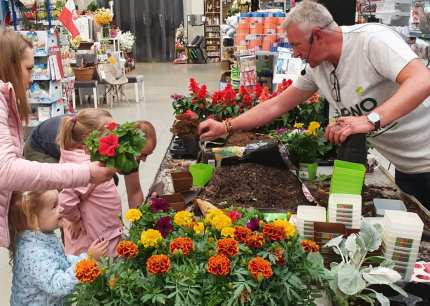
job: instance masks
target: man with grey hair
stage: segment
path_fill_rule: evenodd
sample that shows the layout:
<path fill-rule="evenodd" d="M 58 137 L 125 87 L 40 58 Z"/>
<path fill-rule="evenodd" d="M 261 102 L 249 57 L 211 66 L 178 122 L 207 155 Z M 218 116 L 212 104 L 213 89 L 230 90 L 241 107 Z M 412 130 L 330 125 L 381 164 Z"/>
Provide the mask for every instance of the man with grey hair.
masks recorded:
<path fill-rule="evenodd" d="M 318 90 L 336 110 L 337 120 L 326 128 L 325 136 L 330 142 L 338 144 L 344 142 L 352 134 L 368 134 L 368 140 L 376 149 L 396 166 L 396 182 L 402 190 L 415 196 L 430 209 L 430 129 L 428 125 L 430 117 L 430 103 L 424 101 L 430 94 L 430 72 L 398 34 L 388 27 L 380 24 L 365 24 L 339 27 L 325 7 L 315 2 L 305 0 L 292 9 L 288 15 L 284 27 L 295 56 L 304 59 L 308 64 L 297 81 L 280 95 L 262 103 L 238 117 L 221 122 L 210 119 L 201 123 L 199 129 L 202 139 L 212 139 L 235 130 L 246 130 L 261 126 L 284 114 L 306 100 Z"/>

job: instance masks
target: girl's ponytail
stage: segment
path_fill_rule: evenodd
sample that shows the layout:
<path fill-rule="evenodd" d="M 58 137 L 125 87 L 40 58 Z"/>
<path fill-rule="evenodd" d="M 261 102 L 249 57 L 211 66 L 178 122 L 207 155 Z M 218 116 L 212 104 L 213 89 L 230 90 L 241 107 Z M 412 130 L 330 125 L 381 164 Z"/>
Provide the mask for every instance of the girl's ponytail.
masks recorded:
<path fill-rule="evenodd" d="M 60 148 L 65 150 L 69 150 L 73 149 L 74 142 L 73 141 L 73 130 L 75 126 L 77 121 L 77 117 L 75 116 L 71 116 L 73 117 L 66 117 L 62 120 L 57 137 L 57 143 L 59 144 Z"/>

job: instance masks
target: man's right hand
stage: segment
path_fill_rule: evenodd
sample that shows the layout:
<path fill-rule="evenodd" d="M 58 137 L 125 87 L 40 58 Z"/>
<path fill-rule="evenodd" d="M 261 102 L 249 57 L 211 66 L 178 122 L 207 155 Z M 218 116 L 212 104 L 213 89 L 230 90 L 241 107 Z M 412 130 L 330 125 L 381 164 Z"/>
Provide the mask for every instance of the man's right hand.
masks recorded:
<path fill-rule="evenodd" d="M 201 140 L 212 140 L 222 136 L 226 134 L 226 129 L 224 123 L 222 122 L 217 121 L 213 119 L 209 119 L 204 121 L 199 124 L 198 130 L 200 137 Z"/>
<path fill-rule="evenodd" d="M 112 179 L 113 175 L 116 171 L 114 169 L 104 166 L 99 162 L 92 162 L 90 165 L 90 174 L 91 178 L 90 179 L 90 183 L 97 184 L 99 184 L 108 181 Z"/>

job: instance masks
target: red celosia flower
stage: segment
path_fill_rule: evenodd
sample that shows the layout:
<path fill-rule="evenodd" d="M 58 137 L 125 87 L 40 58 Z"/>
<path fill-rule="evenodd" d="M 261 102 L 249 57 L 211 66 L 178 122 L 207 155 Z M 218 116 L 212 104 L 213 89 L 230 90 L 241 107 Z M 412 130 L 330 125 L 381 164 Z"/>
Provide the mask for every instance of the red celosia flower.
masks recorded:
<path fill-rule="evenodd" d="M 238 241 L 245 244 L 248 238 L 252 233 L 252 232 L 249 228 L 241 226 L 237 226 L 236 228 L 235 226 L 235 239 Z"/>
<path fill-rule="evenodd" d="M 164 273 L 168 271 L 170 267 L 170 260 L 168 256 L 164 255 L 153 255 L 147 260 L 146 265 L 148 274 L 149 273 L 155 274 L 159 274 Z"/>
<path fill-rule="evenodd" d="M 243 103 L 245 107 L 250 108 L 252 105 L 252 99 L 250 95 L 244 95 L 242 99 Z"/>
<path fill-rule="evenodd" d="M 239 251 L 239 245 L 237 241 L 235 239 L 231 238 L 226 238 L 217 241 L 217 253 L 225 256 L 230 257 L 237 255 Z"/>
<path fill-rule="evenodd" d="M 222 102 L 224 95 L 223 91 L 215 91 L 212 96 L 212 104 L 215 105 L 222 103 Z"/>
<path fill-rule="evenodd" d="M 268 87 L 264 86 L 264 87 L 259 97 L 260 102 L 261 101 L 265 101 L 269 99 L 270 97 L 270 93 Z"/>
<path fill-rule="evenodd" d="M 122 242 L 121 240 L 117 246 L 116 250 L 119 257 L 127 258 L 131 258 L 136 256 L 138 253 L 139 252 L 138 247 L 136 244 L 131 241 L 123 240 Z"/>
<path fill-rule="evenodd" d="M 284 239 L 285 237 L 285 231 L 283 227 L 274 225 L 272 224 L 265 224 L 263 228 L 263 234 L 273 241 L 280 241 Z"/>
<path fill-rule="evenodd" d="M 257 249 L 263 247 L 263 246 L 265 242 L 263 234 L 258 232 L 255 232 L 251 235 L 250 235 L 246 241 L 246 244 L 248 247 Z"/>
<path fill-rule="evenodd" d="M 270 262 L 258 256 L 255 258 L 250 260 L 248 264 L 248 269 L 252 276 L 256 279 L 260 281 L 264 278 L 265 279 L 267 279 L 271 277 L 273 273 Z"/>
<path fill-rule="evenodd" d="M 192 251 L 194 247 L 192 239 L 185 237 L 178 237 L 170 242 L 170 251 L 173 255 L 174 254 L 179 251 L 180 251 L 185 255 L 183 256 L 188 256 L 191 251 Z"/>
<path fill-rule="evenodd" d="M 195 79 L 191 78 L 190 77 L 189 86 L 190 93 L 197 95 L 199 91 L 199 86 L 197 82 L 196 83 Z"/>
<path fill-rule="evenodd" d="M 248 95 L 248 92 L 246 88 L 242 85 L 241 85 L 239 89 L 239 93 L 241 96 Z"/>
<path fill-rule="evenodd" d="M 118 125 L 117 123 L 113 121 L 105 125 L 106 129 L 107 129 L 112 131 L 118 127 L 119 127 L 119 123 Z"/>
<path fill-rule="evenodd" d="M 258 99 L 259 98 L 263 90 L 263 87 L 259 84 L 258 83 L 255 87 L 255 91 L 254 89 L 255 95 Z"/>
<path fill-rule="evenodd" d="M 242 215 L 239 211 L 231 210 L 233 211 L 228 211 L 227 210 L 226 215 L 230 217 L 233 222 L 234 222 L 239 219 Z"/>
<path fill-rule="evenodd" d="M 114 157 L 116 152 L 116 150 L 119 146 L 119 138 L 115 135 L 111 134 L 104 137 L 101 137 L 99 141 L 99 148 L 98 150 L 101 155 L 109 157 Z"/>
<path fill-rule="evenodd" d="M 236 97 L 236 93 L 232 87 L 231 84 L 227 84 L 227 85 L 224 90 L 224 102 L 228 105 L 233 105 L 235 102 Z"/>
<path fill-rule="evenodd" d="M 226 256 L 222 255 L 217 255 L 210 257 L 208 263 L 208 272 L 216 276 L 227 276 L 230 272 L 230 261 Z"/>
<path fill-rule="evenodd" d="M 208 94 L 207 90 L 207 86 L 204 84 L 203 84 L 200 89 L 197 95 L 197 98 L 201 100 L 202 100 L 206 98 Z"/>

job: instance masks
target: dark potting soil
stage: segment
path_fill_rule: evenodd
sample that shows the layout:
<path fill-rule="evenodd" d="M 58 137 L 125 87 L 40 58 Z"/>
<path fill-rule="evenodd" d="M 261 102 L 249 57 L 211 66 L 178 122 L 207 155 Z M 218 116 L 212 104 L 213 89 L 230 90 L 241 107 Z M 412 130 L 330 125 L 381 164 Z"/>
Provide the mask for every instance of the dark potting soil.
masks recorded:
<path fill-rule="evenodd" d="M 239 206 L 242 207 L 254 207 L 264 211 L 288 211 L 296 212 L 298 205 L 309 204 L 302 193 L 301 184 L 294 175 L 287 170 L 251 163 L 242 163 L 244 164 L 225 166 L 216 169 L 213 179 L 202 192 L 201 197 L 219 207 Z"/>
<path fill-rule="evenodd" d="M 271 140 L 272 138 L 267 135 L 261 134 L 257 134 L 252 132 L 238 131 L 232 134 L 232 135 L 228 137 L 226 144 L 226 146 L 245 146 L 251 143 L 253 143 L 258 141 Z"/>

